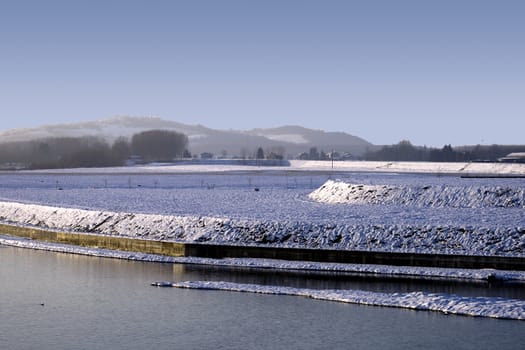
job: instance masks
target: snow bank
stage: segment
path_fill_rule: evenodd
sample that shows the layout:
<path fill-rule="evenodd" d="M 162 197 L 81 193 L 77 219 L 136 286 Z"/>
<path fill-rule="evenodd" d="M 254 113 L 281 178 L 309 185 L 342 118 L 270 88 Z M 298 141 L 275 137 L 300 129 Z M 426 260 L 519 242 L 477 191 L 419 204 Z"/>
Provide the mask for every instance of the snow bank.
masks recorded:
<path fill-rule="evenodd" d="M 402 293 L 384 293 L 355 290 L 320 290 L 251 284 L 242 284 L 227 282 L 195 281 L 184 281 L 186 282 L 165 283 L 161 285 L 181 288 L 218 290 L 280 295 L 301 296 L 321 300 L 367 305 L 404 308 L 416 310 L 435 311 L 449 314 L 521 320 L 525 320 L 525 301 L 510 299 L 490 297 L 466 297 L 454 295 L 418 292 Z"/>
<path fill-rule="evenodd" d="M 471 208 L 496 207 L 525 208 L 525 188 L 521 187 L 499 186 L 450 186 L 446 185 L 438 186 L 403 186 L 353 184 L 342 181 L 329 180 L 310 194 L 309 198 L 320 202 L 331 203 L 366 204 L 382 204 L 405 205 L 424 207 L 448 207 Z"/>
<path fill-rule="evenodd" d="M 279 221 L 236 219 L 202 216 L 181 216 L 102 211 L 55 207 L 9 202 L 0 202 L 0 222 L 18 225 L 52 229 L 54 230 L 169 241 L 241 245 L 264 245 L 269 246 L 374 251 L 505 256 L 525 257 L 525 227 L 491 227 L 435 225 L 373 224 L 354 224 L 347 222 L 321 223 L 284 220 Z"/>

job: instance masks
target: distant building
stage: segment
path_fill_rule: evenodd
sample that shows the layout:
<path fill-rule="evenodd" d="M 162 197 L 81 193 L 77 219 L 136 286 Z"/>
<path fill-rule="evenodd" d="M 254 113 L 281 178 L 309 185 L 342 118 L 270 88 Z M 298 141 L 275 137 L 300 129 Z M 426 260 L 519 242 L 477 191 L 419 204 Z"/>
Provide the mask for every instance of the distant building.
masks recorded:
<path fill-rule="evenodd" d="M 514 152 L 516 153 L 511 153 L 504 157 L 498 159 L 498 161 L 506 163 L 525 163 L 525 152 Z"/>

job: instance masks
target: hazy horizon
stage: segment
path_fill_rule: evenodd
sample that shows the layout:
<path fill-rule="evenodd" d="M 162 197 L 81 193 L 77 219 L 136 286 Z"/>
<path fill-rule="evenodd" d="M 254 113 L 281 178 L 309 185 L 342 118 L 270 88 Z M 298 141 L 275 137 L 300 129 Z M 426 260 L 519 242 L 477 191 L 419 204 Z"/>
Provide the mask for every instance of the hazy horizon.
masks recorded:
<path fill-rule="evenodd" d="M 244 130 L 294 125 L 329 131 L 339 131 L 360 137 L 376 145 L 393 144 L 408 138 L 413 144 L 427 146 L 491 144 L 525 144 L 522 131 L 525 127 L 525 24 L 522 19 L 525 3 L 520 1 L 357 1 L 119 1 L 28 1 L 4 2 L 0 8 L 0 39 L 2 43 L 0 94 L 1 131 L 105 119 L 119 115 L 154 116 L 191 125 L 201 124 L 210 128 Z"/>
<path fill-rule="evenodd" d="M 153 121 L 158 119 L 163 122 L 175 122 L 190 127 L 202 127 L 215 130 L 227 132 L 231 131 L 240 133 L 247 132 L 252 132 L 258 130 L 267 130 L 281 128 L 306 128 L 307 130 L 318 131 L 329 133 L 336 132 L 343 132 L 349 135 L 359 138 L 376 146 L 383 146 L 394 145 L 408 140 L 405 139 L 388 144 L 380 144 L 374 143 L 358 135 L 352 134 L 348 132 L 340 130 L 332 130 L 317 128 L 308 128 L 302 125 L 279 125 L 262 128 L 256 126 L 249 129 L 237 129 L 231 128 L 227 129 L 219 128 L 214 128 L 201 124 L 183 123 L 179 121 L 167 119 L 157 116 L 128 116 L 120 115 L 107 118 L 86 120 L 80 120 L 76 121 L 52 124 L 52 123 L 5 130 L 0 130 L 0 136 L 7 132 L 10 136 L 17 134 L 24 135 L 24 130 L 41 130 L 43 133 L 45 129 L 54 130 L 55 128 L 64 129 L 56 135 L 51 134 L 41 137 L 59 137 L 64 136 L 64 130 L 71 126 L 78 131 L 82 124 L 91 125 L 87 131 L 93 128 L 93 123 L 105 123 L 110 122 L 113 128 L 118 119 L 124 118 L 139 119 L 137 120 L 151 118 Z M 452 144 L 453 147 L 484 145 L 489 146 L 495 144 L 477 143 L 475 144 Z M 427 146 L 431 148 L 440 148 L 448 144 L 439 145 L 417 144 L 412 142 L 412 140 L 409 140 L 415 146 Z M 505 143 L 499 143 L 496 145 L 509 146 L 513 146 L 525 145 L 525 142 L 515 144 Z M 154 121 L 150 129 L 163 129 L 162 127 L 158 127 Z M 110 133 L 115 138 L 121 136 L 125 137 L 130 135 L 120 135 L 114 134 L 114 129 Z M 82 134 L 86 136 L 100 136 L 87 132 Z M 28 138 L 22 135 L 21 140 L 25 140 Z M 71 136 L 78 137 L 74 131 Z M 166 129 L 172 130 L 172 125 Z M 178 130 L 179 132 L 184 133 L 184 130 Z"/>

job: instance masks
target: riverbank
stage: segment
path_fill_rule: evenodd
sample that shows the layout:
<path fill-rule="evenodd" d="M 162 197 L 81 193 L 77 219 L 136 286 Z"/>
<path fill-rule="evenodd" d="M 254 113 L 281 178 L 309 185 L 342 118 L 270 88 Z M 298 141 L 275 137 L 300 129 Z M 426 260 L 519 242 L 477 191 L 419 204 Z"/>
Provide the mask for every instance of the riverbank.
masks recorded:
<path fill-rule="evenodd" d="M 61 243 L 90 248 L 96 248 L 162 255 L 174 257 L 187 257 L 221 259 L 228 258 L 251 258 L 334 263 L 428 267 L 471 269 L 489 269 L 525 271 L 525 258 L 515 257 L 433 254 L 401 253 L 370 251 L 353 251 L 321 249 L 292 248 L 258 245 L 257 246 L 185 243 L 99 235 L 93 234 L 64 232 L 28 227 L 0 224 L 0 232 L 12 236 L 53 243 Z"/>
<path fill-rule="evenodd" d="M 417 298 L 421 308 L 377 307 L 334 301 L 314 300 L 305 295 L 257 294 L 151 287 L 153 281 L 212 281 L 254 285 L 312 289 L 328 294 L 330 290 L 357 291 L 364 297 L 377 298 L 381 292 L 385 300 L 397 292 L 447 295 L 455 302 L 461 296 L 471 299 L 485 298 L 485 306 L 500 310 L 503 303 L 514 305 L 516 311 L 525 297 L 515 284 L 489 287 L 484 282 L 474 283 L 380 279 L 372 280 L 335 273 L 318 274 L 269 270 L 140 262 L 101 258 L 0 246 L 0 274 L 3 278 L 0 305 L 2 332 L 0 349 L 18 349 L 43 348 L 56 348 L 56 340 L 60 340 L 61 348 L 103 348 L 133 349 L 146 348 L 154 344 L 161 348 L 233 348 L 250 348 L 250 344 L 261 344 L 261 339 L 272 338 L 259 347 L 270 349 L 278 348 L 299 349 L 344 348 L 349 344 L 361 349 L 387 348 L 401 339 L 403 347 L 418 348 L 424 343 L 425 349 L 439 349 L 450 346 L 457 348 L 458 339 L 468 348 L 483 348 L 514 349 L 523 337 L 523 321 L 505 320 L 483 317 L 464 317 L 436 312 L 421 311 L 427 302 L 433 302 L 435 297 Z M 20 337 L 20 330 L 31 328 L 31 332 Z"/>
<path fill-rule="evenodd" d="M 221 267 L 265 269 L 310 272 L 355 274 L 377 278 L 387 277 L 392 278 L 403 278 L 433 280 L 450 280 L 479 283 L 499 282 L 525 283 L 525 271 L 511 271 L 488 269 L 433 268 L 429 267 L 362 264 L 317 262 L 270 259 L 238 258 L 224 258 L 220 259 L 196 257 L 171 256 L 138 252 L 90 247 L 85 247 L 68 244 L 40 241 L 27 238 L 0 234 L 0 245 L 89 256 L 113 258 L 138 261 L 184 264 L 204 265 Z"/>

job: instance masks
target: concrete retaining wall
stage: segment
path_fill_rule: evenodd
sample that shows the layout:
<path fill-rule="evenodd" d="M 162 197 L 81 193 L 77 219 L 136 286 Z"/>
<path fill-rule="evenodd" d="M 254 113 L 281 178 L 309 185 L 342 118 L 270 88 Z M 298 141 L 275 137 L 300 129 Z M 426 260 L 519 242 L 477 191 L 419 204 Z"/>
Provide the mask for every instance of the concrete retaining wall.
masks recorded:
<path fill-rule="evenodd" d="M 14 236 L 31 238 L 35 240 L 58 243 L 61 243 L 94 248 L 102 248 L 115 250 L 130 251 L 171 256 L 186 256 L 185 249 L 185 245 L 180 243 L 148 240 L 134 239 L 122 237 L 97 235 L 78 233 L 71 233 L 46 230 L 35 228 L 23 227 L 0 224 L 0 233 Z"/>
<path fill-rule="evenodd" d="M 487 268 L 503 270 L 525 270 L 525 258 L 511 257 L 454 255 L 437 254 L 397 253 L 385 252 L 355 251 L 287 248 L 283 248 L 244 246 L 228 246 L 187 243 L 186 248 L 186 254 L 190 256 L 211 257 L 209 258 L 244 257 L 308 261 L 365 264 L 430 267 L 455 268 L 465 268 L 478 269 Z"/>
<path fill-rule="evenodd" d="M 267 247 L 261 246 L 240 246 L 187 243 L 182 243 L 136 239 L 121 237 L 96 235 L 80 233 L 71 233 L 0 224 L 0 233 L 14 236 L 30 238 L 36 240 L 68 244 L 96 248 L 138 252 L 180 257 L 187 256 L 213 258 L 261 258 L 291 260 L 344 263 L 373 264 L 404 266 L 410 266 L 456 268 L 470 268 L 475 269 L 488 268 L 504 270 L 525 270 L 525 258 L 512 257 L 454 255 L 355 251 Z"/>

